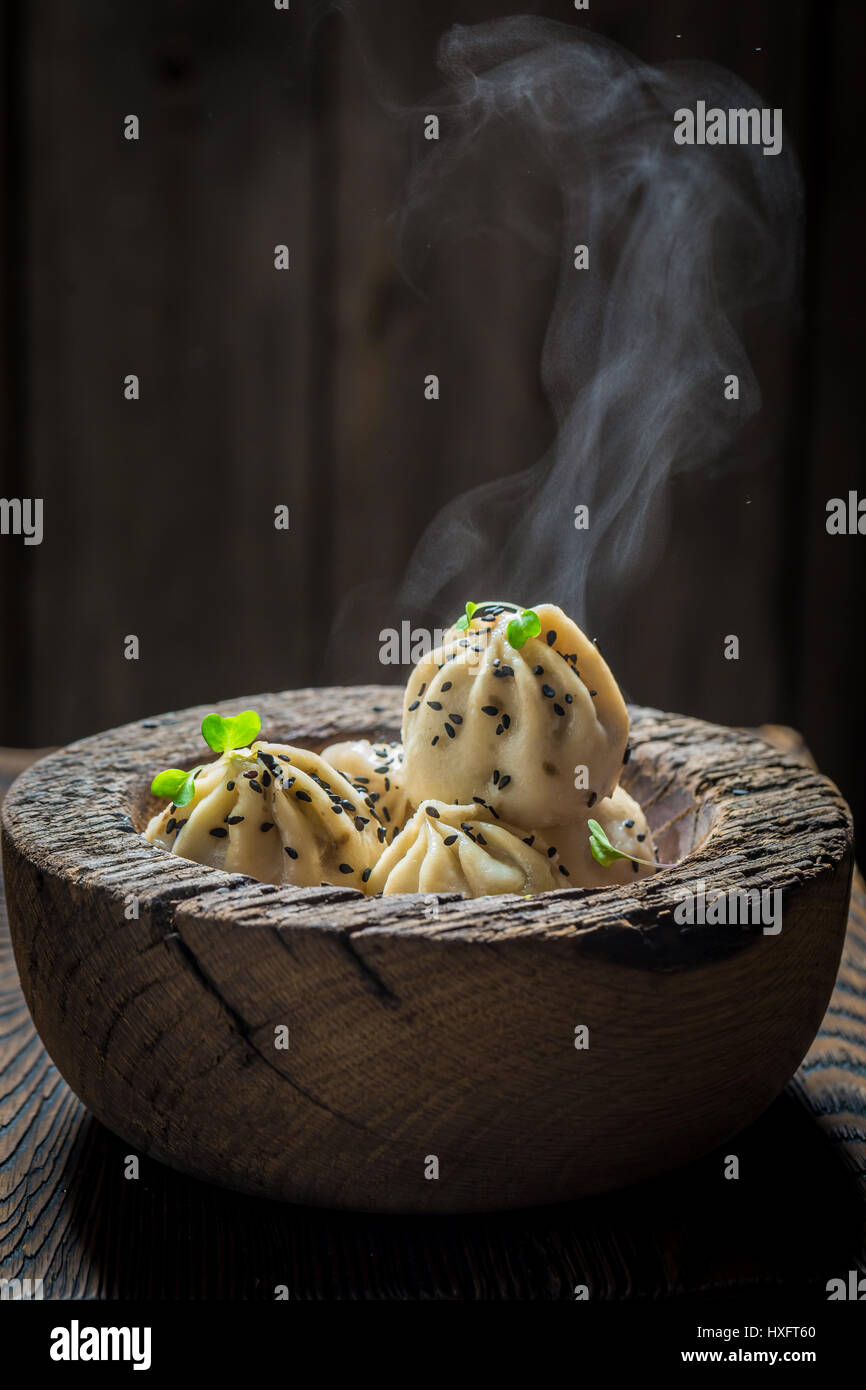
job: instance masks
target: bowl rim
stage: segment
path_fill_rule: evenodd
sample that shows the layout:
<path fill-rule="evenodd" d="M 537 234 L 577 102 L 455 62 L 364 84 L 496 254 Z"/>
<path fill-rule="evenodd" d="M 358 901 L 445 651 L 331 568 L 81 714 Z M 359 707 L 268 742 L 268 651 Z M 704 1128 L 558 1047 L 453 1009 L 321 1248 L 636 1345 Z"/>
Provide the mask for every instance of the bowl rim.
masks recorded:
<path fill-rule="evenodd" d="M 143 840 L 141 826 L 152 777 L 160 767 L 190 765 L 201 760 L 200 722 L 213 703 L 144 718 L 77 741 L 35 762 L 13 783 L 2 806 L 3 836 L 44 871 L 99 887 L 122 900 L 141 886 L 140 906 L 170 922 L 175 906 L 226 916 L 227 901 L 238 909 L 238 928 L 339 927 L 349 933 L 397 934 L 407 941 L 435 938 L 450 947 L 543 939 L 600 950 L 623 963 L 665 968 L 698 963 L 761 938 L 761 927 L 710 925 L 689 932 L 675 922 L 672 907 L 679 892 L 702 879 L 720 891 L 786 889 L 838 873 L 847 856 L 853 863 L 853 828 L 849 809 L 832 781 L 745 729 L 722 726 L 637 705 L 629 705 L 631 755 L 628 785 L 648 776 L 694 801 L 692 814 L 706 822 L 706 835 L 673 867 L 604 889 L 566 887 L 527 898 L 512 894 L 470 899 L 451 894 L 404 894 L 373 898 L 343 887 L 313 888 L 264 884 L 250 877 L 196 864 Z M 318 748 L 352 736 L 391 741 L 399 737 L 402 685 L 304 688 L 219 701 L 219 708 L 257 708 L 267 740 Z M 436 899 L 435 915 L 418 905 Z M 70 806 L 81 812 L 70 826 Z"/>

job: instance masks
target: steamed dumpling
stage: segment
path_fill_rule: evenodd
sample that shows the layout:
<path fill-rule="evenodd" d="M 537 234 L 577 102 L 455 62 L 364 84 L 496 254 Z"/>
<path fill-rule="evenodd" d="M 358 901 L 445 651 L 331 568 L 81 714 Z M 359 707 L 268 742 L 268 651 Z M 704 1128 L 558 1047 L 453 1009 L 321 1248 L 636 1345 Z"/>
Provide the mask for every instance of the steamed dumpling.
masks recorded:
<path fill-rule="evenodd" d="M 470 896 L 509 893 L 537 893 L 567 886 L 568 881 L 554 855 L 533 835 L 498 821 L 476 804 L 454 806 L 428 799 L 424 801 L 395 840 L 386 848 L 370 876 L 368 892 L 385 894 L 455 892 Z"/>
<path fill-rule="evenodd" d="M 375 812 L 386 828 L 388 841 L 392 840 L 403 826 L 411 812 L 405 785 L 405 769 L 403 747 L 398 743 L 370 743 L 366 738 L 332 744 L 323 750 L 321 756 L 368 796 Z"/>
<path fill-rule="evenodd" d="M 637 864 L 632 860 L 619 858 L 604 867 L 591 854 L 587 822 L 590 817 L 599 822 L 613 847 L 654 863 L 655 853 L 652 837 L 643 812 L 637 802 L 621 787 L 617 787 L 611 797 L 603 800 L 578 821 L 545 829 L 545 835 L 556 848 L 560 859 L 568 869 L 570 885 L 580 887 L 601 887 L 630 882 L 655 871 L 648 865 Z"/>
<path fill-rule="evenodd" d="M 234 750 L 203 768 L 196 779 L 193 799 L 181 809 L 171 805 L 151 820 L 144 834 L 148 840 L 184 858 L 229 871 L 250 875 L 267 883 L 315 886 L 322 883 L 350 885 L 363 890 L 386 836 L 360 792 L 316 753 L 285 745 L 257 742 L 249 749 Z"/>
<path fill-rule="evenodd" d="M 517 650 L 507 640 L 507 625 L 519 610 L 499 604 L 477 608 L 466 631 L 449 630 L 441 647 L 422 658 L 410 678 L 405 695 L 402 732 L 406 761 L 406 786 L 411 801 L 416 805 L 425 797 L 467 804 L 479 795 L 506 820 L 527 828 L 543 827 L 576 818 L 614 791 L 628 743 L 627 709 L 613 675 L 594 644 L 557 606 L 536 605 L 542 632 Z M 588 787 L 575 789 L 575 767 L 586 766 Z"/>

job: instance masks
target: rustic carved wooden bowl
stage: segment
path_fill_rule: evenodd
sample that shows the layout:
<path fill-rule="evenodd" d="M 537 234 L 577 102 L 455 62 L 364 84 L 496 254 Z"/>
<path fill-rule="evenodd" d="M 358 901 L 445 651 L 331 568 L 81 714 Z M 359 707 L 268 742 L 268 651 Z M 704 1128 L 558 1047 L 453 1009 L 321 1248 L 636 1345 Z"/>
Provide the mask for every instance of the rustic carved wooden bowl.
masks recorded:
<path fill-rule="evenodd" d="M 409 895 L 370 900 L 347 888 L 276 888 L 195 865 L 145 843 L 139 835 L 153 807 L 148 787 L 155 769 L 200 760 L 203 707 L 164 715 L 81 741 L 43 760 L 21 776 L 4 802 L 3 839 L 10 921 L 24 991 L 42 1040 L 67 1082 L 96 1116 L 137 1151 L 215 1183 L 290 1201 L 385 1211 L 466 1211 L 567 1200 L 647 1177 L 707 1151 L 748 1124 L 776 1096 L 802 1060 L 825 1012 L 842 948 L 852 865 L 852 828 L 848 809 L 832 784 L 748 733 L 642 708 L 631 709 L 633 754 L 624 782 L 645 806 L 663 860 L 682 860 L 676 867 L 613 889 L 466 900 Z M 397 737 L 401 693 L 394 687 L 359 687 L 256 696 L 230 703 L 261 711 L 265 736 L 318 748 L 339 736 Z M 674 917 L 677 889 L 704 878 L 709 888 L 783 889 L 784 927 L 775 937 L 754 926 L 680 926 Z M 277 1026 L 289 1026 L 290 1049 L 274 1047 Z M 574 1047 L 577 1026 L 589 1027 L 589 1048 Z M 139 919 L 129 919 L 131 894 L 138 898 Z"/>

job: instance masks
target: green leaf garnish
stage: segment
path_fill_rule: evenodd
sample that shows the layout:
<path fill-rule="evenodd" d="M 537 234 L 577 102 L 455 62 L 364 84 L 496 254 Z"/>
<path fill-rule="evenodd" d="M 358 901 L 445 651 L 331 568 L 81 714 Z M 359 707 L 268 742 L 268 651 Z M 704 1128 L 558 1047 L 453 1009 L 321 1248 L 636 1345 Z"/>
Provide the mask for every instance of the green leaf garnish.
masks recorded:
<path fill-rule="evenodd" d="M 232 750 L 236 748 L 249 746 L 261 729 L 261 721 L 259 715 L 253 710 L 246 710 L 233 717 L 223 717 L 216 713 L 209 714 L 202 722 L 201 731 L 206 742 L 213 751 L 220 753 Z"/>
<path fill-rule="evenodd" d="M 611 843 L 599 822 L 591 818 L 587 822 L 589 833 L 591 853 L 598 863 L 606 867 L 619 858 L 624 858 L 639 864 L 643 864 L 656 870 L 663 868 L 675 867 L 675 864 L 652 860 L 629 854 L 616 848 Z"/>
<path fill-rule="evenodd" d="M 200 770 L 200 766 L 189 771 L 178 769 L 168 769 L 156 775 L 151 784 L 151 791 L 155 796 L 167 798 L 178 807 L 186 806 L 194 795 L 194 782 L 196 773 Z"/>
<path fill-rule="evenodd" d="M 465 613 L 458 618 L 455 625 L 457 630 L 462 631 L 467 629 L 471 621 L 473 614 L 479 605 L 472 602 L 467 602 L 465 609 Z"/>
<path fill-rule="evenodd" d="M 255 710 L 246 710 L 235 716 L 223 717 L 216 713 L 209 714 L 202 722 L 202 734 L 209 747 L 217 753 L 226 753 L 238 748 L 246 748 L 261 730 L 261 719 Z M 195 793 L 194 783 L 197 773 L 202 770 L 202 763 L 188 771 L 174 768 L 166 769 L 155 776 L 151 784 L 151 791 L 155 796 L 167 798 L 179 808 L 189 804 Z"/>
<path fill-rule="evenodd" d="M 516 650 L 520 650 L 530 638 L 537 636 L 541 630 L 541 621 L 537 613 L 531 609 L 525 609 L 516 617 L 510 620 L 507 626 L 506 634 L 509 644 Z"/>
<path fill-rule="evenodd" d="M 619 858 L 633 859 L 636 857 L 627 854 L 614 847 L 609 840 L 606 833 L 598 821 L 591 818 L 587 822 L 590 835 L 590 846 L 592 855 L 604 868 Z"/>

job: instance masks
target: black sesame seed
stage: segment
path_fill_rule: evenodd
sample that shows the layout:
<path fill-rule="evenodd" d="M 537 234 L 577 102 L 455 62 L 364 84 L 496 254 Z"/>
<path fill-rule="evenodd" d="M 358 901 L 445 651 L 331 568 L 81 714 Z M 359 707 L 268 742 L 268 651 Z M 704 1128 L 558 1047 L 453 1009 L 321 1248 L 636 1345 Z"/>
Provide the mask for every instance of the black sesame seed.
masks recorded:
<path fill-rule="evenodd" d="M 341 873 L 346 874 L 350 874 L 354 872 L 353 866 L 346 863 L 342 863 L 338 866 Z"/>
<path fill-rule="evenodd" d="M 555 630 L 549 630 L 546 635 L 546 639 L 548 646 L 553 646 L 557 638 L 557 634 Z"/>
<path fill-rule="evenodd" d="M 263 794 L 263 790 L 261 786 L 258 781 L 252 781 L 251 779 L 250 784 L 250 789 L 259 794 Z"/>
<path fill-rule="evenodd" d="M 634 860 L 632 860 L 633 871 L 636 873 L 639 871 L 639 867 L 638 863 Z"/>
<path fill-rule="evenodd" d="M 472 797 L 472 801 L 483 806 L 487 805 L 486 801 L 479 796 L 475 795 Z"/>
<path fill-rule="evenodd" d="M 377 833 L 380 843 L 383 843 L 385 841 L 387 833 L 386 828 L 381 826 L 377 828 Z"/>
<path fill-rule="evenodd" d="M 374 772 L 378 774 L 386 774 L 390 768 L 390 764 L 387 764 L 374 768 Z"/>
<path fill-rule="evenodd" d="M 563 865 L 559 865 L 559 872 L 565 876 L 570 876 L 569 870 Z"/>
<path fill-rule="evenodd" d="M 311 803 L 313 798 L 305 791 L 300 788 L 296 793 L 296 798 L 304 802 Z"/>
<path fill-rule="evenodd" d="M 455 833 L 445 837 L 443 842 L 445 846 L 449 846 L 455 843 L 459 836 Z"/>
<path fill-rule="evenodd" d="M 501 723 L 499 723 L 496 728 L 495 732 L 497 736 L 501 735 L 504 731 L 504 725 Z"/>
<path fill-rule="evenodd" d="M 182 829 L 188 822 L 188 818 L 183 819 L 177 822 L 177 828 L 178 834 Z"/>
<path fill-rule="evenodd" d="M 542 687 L 542 691 L 543 695 L 547 698 L 554 698 L 555 694 L 555 690 L 550 686 L 545 683 Z"/>
<path fill-rule="evenodd" d="M 390 823 L 391 819 L 390 813 L 387 807 L 383 805 L 381 809 L 384 817 L 386 821 Z"/>
<path fill-rule="evenodd" d="M 508 785 L 509 785 L 512 779 L 511 779 L 510 775 L 506 775 L 501 778 L 499 784 L 500 790 L 504 789 Z"/>
<path fill-rule="evenodd" d="M 285 851 L 290 858 L 294 860 L 298 859 L 298 852 L 294 849 L 290 847 L 286 846 Z"/>
<path fill-rule="evenodd" d="M 257 772 L 254 770 L 243 773 L 243 777 L 249 780 L 254 780 L 257 776 Z"/>
<path fill-rule="evenodd" d="M 497 820 L 501 818 L 498 812 L 495 807 L 491 806 L 488 808 L 490 812 Z"/>
<path fill-rule="evenodd" d="M 241 823 L 246 817 L 239 815 L 234 815 L 226 817 L 226 823 L 230 825 Z"/>
<path fill-rule="evenodd" d="M 589 693 L 592 698 L 596 697 L 598 692 L 595 690 L 590 689 Z"/>
<path fill-rule="evenodd" d="M 628 819 L 623 822 L 625 828 L 629 828 L 629 829 L 634 827 L 635 823 L 634 819 Z"/>
<path fill-rule="evenodd" d="M 510 728 L 511 720 L 509 714 L 503 714 L 501 723 L 506 731 Z"/>
<path fill-rule="evenodd" d="M 266 787 L 270 785 L 272 780 L 270 773 L 267 770 L 262 773 L 261 778 L 262 785 Z"/>
<path fill-rule="evenodd" d="M 555 712 L 558 716 L 565 716 L 565 711 L 563 707 L 556 702 L 553 707 Z"/>
<path fill-rule="evenodd" d="M 631 746 L 627 744 L 623 758 L 623 764 L 627 764 L 630 758 L 631 754 Z"/>
<path fill-rule="evenodd" d="M 498 706 L 492 705 L 486 705 L 482 707 L 482 712 L 490 716 L 497 716 L 499 712 Z"/>
<path fill-rule="evenodd" d="M 230 791 L 234 790 L 235 786 L 235 781 L 229 781 L 226 785 L 226 790 Z"/>
<path fill-rule="evenodd" d="M 431 746 L 435 746 L 438 743 L 439 739 L 439 735 L 436 735 L 431 741 Z"/>
<path fill-rule="evenodd" d="M 455 738 L 455 731 L 451 724 L 445 721 L 444 728 L 446 733 L 450 739 Z"/>
<path fill-rule="evenodd" d="M 486 846 L 487 842 L 480 830 L 477 835 L 477 843 L 481 845 Z"/>
<path fill-rule="evenodd" d="M 369 823 L 369 818 L 365 818 L 359 815 L 354 817 L 354 823 L 355 827 L 359 832 L 363 830 L 365 826 Z"/>
<path fill-rule="evenodd" d="M 573 697 L 570 693 L 566 693 L 564 697 L 566 703 L 570 705 L 573 701 Z"/>
<path fill-rule="evenodd" d="M 500 668 L 494 671 L 494 676 L 499 677 L 510 677 L 514 675 L 513 667 L 508 666 L 501 666 Z"/>
<path fill-rule="evenodd" d="M 500 778 L 500 773 L 498 769 L 495 769 L 492 775 L 492 780 L 495 786 L 499 784 Z"/>
<path fill-rule="evenodd" d="M 363 871 L 362 876 L 362 881 L 366 883 L 369 879 L 372 871 L 370 866 Z"/>
<path fill-rule="evenodd" d="M 533 669 L 533 675 L 540 675 L 544 673 L 544 667 L 538 663 Z"/>
<path fill-rule="evenodd" d="M 427 815 L 436 818 L 440 818 L 440 812 L 434 807 L 429 805 L 425 807 Z"/>
<path fill-rule="evenodd" d="M 463 723 L 463 718 L 461 715 L 454 713 L 449 713 L 449 719 L 455 724 L 459 725 Z"/>
<path fill-rule="evenodd" d="M 426 688 L 426 683 L 425 681 L 417 692 L 417 698 L 422 697 Z"/>
<path fill-rule="evenodd" d="M 332 812 L 339 814 L 343 814 L 343 806 L 337 802 L 336 804 L 332 804 L 330 808 Z"/>
<path fill-rule="evenodd" d="M 636 835 L 636 841 L 643 843 L 646 839 L 646 833 L 640 833 Z"/>
<path fill-rule="evenodd" d="M 223 827 L 215 827 L 209 831 L 211 836 L 218 838 L 223 838 L 227 837 L 229 832 Z"/>
<path fill-rule="evenodd" d="M 167 823 L 166 828 L 166 833 L 171 834 L 176 828 L 177 822 L 175 818 L 171 817 Z"/>
<path fill-rule="evenodd" d="M 261 831 L 264 832 L 268 831 L 273 828 L 274 823 L 268 821 L 261 823 L 260 828 Z"/>
<path fill-rule="evenodd" d="M 547 857 L 551 858 L 555 857 L 556 853 L 556 849 L 553 847 L 549 847 L 547 850 Z"/>
<path fill-rule="evenodd" d="M 448 681 L 442 684 L 441 689 L 444 692 L 446 692 L 452 688 L 452 681 Z"/>
<path fill-rule="evenodd" d="M 408 706 L 408 711 L 412 712 L 418 708 L 420 704 L 420 700 L 416 699 Z"/>
<path fill-rule="evenodd" d="M 524 843 L 531 847 L 534 843 L 535 835 L 533 834 L 523 839 L 523 843 Z"/>
<path fill-rule="evenodd" d="M 284 754 L 280 754 L 276 756 L 278 756 L 280 760 L 287 763 L 291 763 L 291 756 Z"/>
<path fill-rule="evenodd" d="M 598 800 L 596 791 L 592 791 L 588 799 L 587 803 L 588 807 L 592 807 L 596 802 Z"/>

